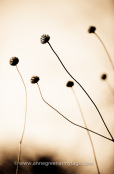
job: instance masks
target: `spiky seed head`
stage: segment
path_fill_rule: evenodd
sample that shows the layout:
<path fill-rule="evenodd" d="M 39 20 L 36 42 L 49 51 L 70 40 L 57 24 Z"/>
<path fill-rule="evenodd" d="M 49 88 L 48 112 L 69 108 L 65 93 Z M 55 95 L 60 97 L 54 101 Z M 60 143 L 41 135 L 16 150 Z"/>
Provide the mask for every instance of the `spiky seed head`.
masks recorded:
<path fill-rule="evenodd" d="M 32 76 L 30 81 L 31 81 L 32 84 L 38 83 L 37 82 L 41 79 L 37 76 Z"/>
<path fill-rule="evenodd" d="M 73 87 L 74 86 L 74 82 L 70 81 L 68 81 L 66 85 L 68 87 Z"/>
<path fill-rule="evenodd" d="M 107 74 L 102 74 L 101 77 L 102 80 L 106 80 L 107 78 Z"/>
<path fill-rule="evenodd" d="M 95 33 L 96 27 L 92 26 L 91 25 L 88 29 L 88 33 Z"/>
<path fill-rule="evenodd" d="M 42 35 L 40 40 L 42 44 L 43 44 L 47 43 L 50 39 L 50 36 L 45 34 L 43 35 Z"/>
<path fill-rule="evenodd" d="M 9 61 L 9 64 L 13 66 L 15 66 L 19 63 L 19 59 L 16 57 L 11 57 Z"/>

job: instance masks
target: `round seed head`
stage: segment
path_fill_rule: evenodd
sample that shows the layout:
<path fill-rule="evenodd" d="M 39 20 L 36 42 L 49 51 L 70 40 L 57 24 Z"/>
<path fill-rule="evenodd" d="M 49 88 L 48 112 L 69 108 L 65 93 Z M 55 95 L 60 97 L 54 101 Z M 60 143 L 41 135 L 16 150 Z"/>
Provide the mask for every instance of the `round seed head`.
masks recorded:
<path fill-rule="evenodd" d="M 107 76 L 107 74 L 102 74 L 101 77 L 102 80 L 106 80 Z"/>
<path fill-rule="evenodd" d="M 32 76 L 30 81 L 31 81 L 32 84 L 38 83 L 37 82 L 41 79 L 37 76 Z"/>
<path fill-rule="evenodd" d="M 68 87 L 73 87 L 74 86 L 74 82 L 70 81 L 68 81 L 66 85 Z"/>
<path fill-rule="evenodd" d="M 50 40 L 50 36 L 48 35 L 44 35 L 46 34 L 42 35 L 40 40 L 42 44 L 45 44 L 46 43 Z"/>
<path fill-rule="evenodd" d="M 15 66 L 18 64 L 19 60 L 17 57 L 11 57 L 9 63 L 10 65 Z"/>
<path fill-rule="evenodd" d="M 92 26 L 90 26 L 88 30 L 88 33 L 95 33 L 96 27 Z"/>

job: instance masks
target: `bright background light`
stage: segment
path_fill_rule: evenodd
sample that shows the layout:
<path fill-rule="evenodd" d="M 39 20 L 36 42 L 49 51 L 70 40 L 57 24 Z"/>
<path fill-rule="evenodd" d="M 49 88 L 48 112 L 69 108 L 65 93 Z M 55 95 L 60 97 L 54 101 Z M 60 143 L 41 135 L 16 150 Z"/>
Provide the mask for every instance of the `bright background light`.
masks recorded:
<path fill-rule="evenodd" d="M 66 88 L 66 84 L 68 80 L 72 80 L 63 68 L 52 51 L 47 44 L 41 45 L 40 38 L 42 34 L 50 34 L 50 42 L 71 74 L 75 77 L 86 90 L 98 107 L 113 136 L 114 136 L 113 122 L 114 110 L 114 97 L 105 82 L 101 81 L 100 77 L 103 72 L 108 74 L 108 81 L 114 92 L 114 73 L 110 63 L 102 45 L 94 34 L 89 34 L 87 31 L 90 24 L 97 27 L 96 33 L 100 36 L 107 48 L 114 64 L 114 5 L 113 0 L 40 0 L 0 0 L 0 82 L 0 144 L 1 162 L 4 157 L 4 151 L 18 154 L 18 147 L 24 124 L 25 100 L 25 93 L 23 84 L 15 67 L 9 66 L 9 59 L 13 56 L 19 57 L 19 62 L 18 67 L 22 75 L 26 85 L 28 94 L 28 104 L 26 128 L 22 148 L 23 153 L 26 157 L 29 152 L 32 156 L 31 148 L 34 156 L 39 153 L 44 154 L 44 153 L 55 154 L 57 158 L 62 161 L 94 162 L 93 155 L 90 142 L 86 131 L 70 124 L 42 101 L 37 85 L 31 85 L 30 78 L 34 75 L 38 75 L 40 79 L 39 83 L 44 99 L 69 119 L 78 124 L 84 126 L 79 110 L 71 89 Z M 74 89 L 80 103 L 88 128 L 110 138 L 95 108 L 88 98 L 75 82 Z M 91 135 L 94 145 L 99 166 L 101 173 L 105 174 L 114 172 L 113 163 L 113 143 L 109 141 L 91 133 Z M 94 174 L 96 171 L 95 162 L 93 168 L 84 168 L 83 174 L 91 170 Z"/>

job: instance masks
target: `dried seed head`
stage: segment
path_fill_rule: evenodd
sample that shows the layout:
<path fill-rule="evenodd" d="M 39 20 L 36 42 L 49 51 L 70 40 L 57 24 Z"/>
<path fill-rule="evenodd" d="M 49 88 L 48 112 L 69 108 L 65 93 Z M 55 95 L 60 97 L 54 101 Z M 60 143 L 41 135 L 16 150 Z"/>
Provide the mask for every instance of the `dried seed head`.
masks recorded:
<path fill-rule="evenodd" d="M 102 74 L 101 77 L 102 80 L 106 80 L 107 76 L 107 74 Z"/>
<path fill-rule="evenodd" d="M 38 83 L 37 82 L 41 79 L 37 76 L 32 76 L 30 81 L 31 81 L 32 84 Z"/>
<path fill-rule="evenodd" d="M 88 30 L 88 33 L 95 33 L 96 27 L 92 26 L 90 26 Z"/>
<path fill-rule="evenodd" d="M 9 63 L 11 64 L 9 65 L 16 66 L 18 64 L 19 60 L 17 57 L 11 57 Z"/>
<path fill-rule="evenodd" d="M 50 36 L 48 35 L 44 35 L 46 34 L 42 35 L 40 40 L 42 44 L 45 44 L 46 43 L 50 40 Z"/>
<path fill-rule="evenodd" d="M 68 81 L 66 85 L 67 87 L 71 87 L 74 86 L 74 82 L 70 81 Z"/>

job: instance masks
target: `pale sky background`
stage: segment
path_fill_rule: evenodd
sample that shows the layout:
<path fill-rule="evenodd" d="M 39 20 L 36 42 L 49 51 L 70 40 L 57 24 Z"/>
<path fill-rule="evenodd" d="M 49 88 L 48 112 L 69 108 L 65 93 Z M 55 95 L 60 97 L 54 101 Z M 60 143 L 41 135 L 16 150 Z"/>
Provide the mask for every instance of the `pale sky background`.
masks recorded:
<path fill-rule="evenodd" d="M 42 101 L 37 85 L 31 85 L 30 78 L 34 75 L 38 75 L 40 79 L 39 83 L 44 99 L 68 118 L 74 122 L 83 126 L 84 124 L 76 102 L 71 89 L 65 87 L 68 80 L 72 80 L 62 67 L 57 58 L 47 44 L 41 45 L 40 40 L 41 34 L 46 34 L 50 35 L 50 42 L 54 49 L 60 57 L 65 66 L 73 76 L 86 90 L 98 107 L 109 129 L 114 137 L 114 97 L 105 82 L 101 81 L 100 77 L 102 73 L 108 73 L 108 81 L 114 92 L 114 72 L 108 59 L 106 52 L 96 36 L 87 32 L 89 26 L 96 26 L 96 33 L 100 36 L 107 48 L 114 64 L 114 0 L 23 0 L 0 0 L 0 88 L 0 151 L 1 157 L 0 159 L 1 165 L 4 158 L 4 153 L 10 154 L 14 153 L 17 154 L 19 143 L 22 133 L 24 123 L 25 101 L 25 91 L 20 77 L 15 67 L 9 66 L 9 59 L 13 56 L 19 57 L 19 62 L 18 67 L 22 75 L 26 85 L 28 94 L 28 104 L 26 128 L 22 146 L 22 157 L 24 162 L 24 156 L 28 156 L 32 158 L 39 154 L 50 154 L 55 155 L 55 159 L 61 161 L 90 162 L 94 162 L 93 154 L 88 136 L 86 131 L 71 124 L 64 119 Z M 110 138 L 110 137 L 95 108 L 88 98 L 79 86 L 75 83 L 74 89 L 80 103 L 88 128 Z M 105 174 L 114 172 L 114 144 L 110 141 L 91 133 L 91 135 L 95 149 L 100 171 Z M 83 174 L 89 173 L 96 174 L 97 172 L 95 164 L 91 167 L 80 167 L 76 168 L 79 174 L 83 171 Z"/>

